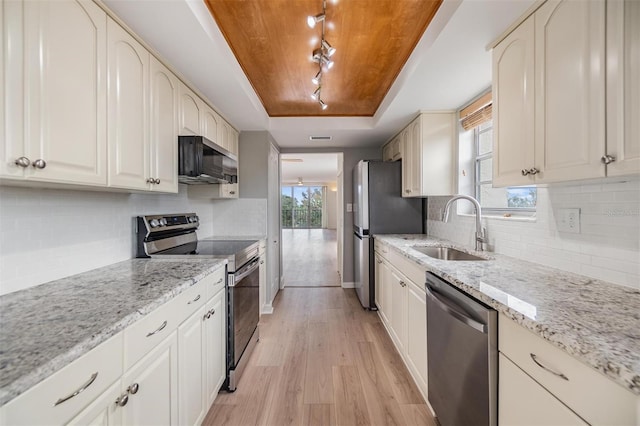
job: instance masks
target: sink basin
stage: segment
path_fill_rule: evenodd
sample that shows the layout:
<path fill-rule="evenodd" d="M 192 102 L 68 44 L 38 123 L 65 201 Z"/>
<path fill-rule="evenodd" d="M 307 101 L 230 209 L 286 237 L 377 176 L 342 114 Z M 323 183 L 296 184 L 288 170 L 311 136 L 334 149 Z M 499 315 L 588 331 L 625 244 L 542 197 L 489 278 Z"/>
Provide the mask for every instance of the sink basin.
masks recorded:
<path fill-rule="evenodd" d="M 432 246 L 412 246 L 413 249 L 418 251 L 430 257 L 442 260 L 455 261 L 483 261 L 488 260 L 453 248 L 446 247 Z"/>

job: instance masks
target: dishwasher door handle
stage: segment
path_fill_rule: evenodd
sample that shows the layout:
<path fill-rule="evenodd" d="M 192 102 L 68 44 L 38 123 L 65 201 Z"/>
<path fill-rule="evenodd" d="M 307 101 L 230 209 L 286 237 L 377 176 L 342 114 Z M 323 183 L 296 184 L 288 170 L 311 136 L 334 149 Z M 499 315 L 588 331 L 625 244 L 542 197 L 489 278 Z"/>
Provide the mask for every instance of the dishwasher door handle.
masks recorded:
<path fill-rule="evenodd" d="M 488 332 L 488 328 L 486 324 L 483 324 L 475 320 L 464 313 L 455 308 L 451 306 L 451 302 L 448 303 L 440 296 L 433 290 L 432 290 L 429 285 L 425 286 L 427 294 L 439 307 L 450 315 L 467 325 L 482 333 L 486 334 Z"/>

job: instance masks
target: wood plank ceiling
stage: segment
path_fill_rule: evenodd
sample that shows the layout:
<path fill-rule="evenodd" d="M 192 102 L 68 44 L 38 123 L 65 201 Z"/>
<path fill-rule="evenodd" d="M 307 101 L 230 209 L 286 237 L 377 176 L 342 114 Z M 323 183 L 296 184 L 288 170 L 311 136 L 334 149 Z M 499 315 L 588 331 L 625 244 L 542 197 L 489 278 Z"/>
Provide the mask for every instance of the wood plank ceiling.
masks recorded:
<path fill-rule="evenodd" d="M 442 2 L 442 0 L 327 0 L 326 7 L 325 38 L 337 51 L 331 58 L 336 64 L 322 76 L 322 100 L 329 106 L 325 111 L 310 96 L 317 87 L 310 81 L 318 71 L 318 64 L 311 60 L 312 51 L 320 45 L 321 25 L 309 29 L 305 17 L 322 13 L 322 0 L 204 0 L 270 117 L 319 116 L 373 116 Z"/>

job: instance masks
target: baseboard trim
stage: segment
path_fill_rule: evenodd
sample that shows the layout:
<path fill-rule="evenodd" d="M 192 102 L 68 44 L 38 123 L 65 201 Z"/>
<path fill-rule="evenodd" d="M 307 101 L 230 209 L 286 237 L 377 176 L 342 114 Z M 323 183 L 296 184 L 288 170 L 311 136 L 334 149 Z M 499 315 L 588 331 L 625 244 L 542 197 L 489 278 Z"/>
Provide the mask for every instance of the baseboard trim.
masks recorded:
<path fill-rule="evenodd" d="M 272 304 L 270 303 L 262 305 L 261 314 L 273 314 L 274 310 Z"/>
<path fill-rule="evenodd" d="M 353 282 L 342 282 L 342 288 L 355 288 L 355 283 Z"/>

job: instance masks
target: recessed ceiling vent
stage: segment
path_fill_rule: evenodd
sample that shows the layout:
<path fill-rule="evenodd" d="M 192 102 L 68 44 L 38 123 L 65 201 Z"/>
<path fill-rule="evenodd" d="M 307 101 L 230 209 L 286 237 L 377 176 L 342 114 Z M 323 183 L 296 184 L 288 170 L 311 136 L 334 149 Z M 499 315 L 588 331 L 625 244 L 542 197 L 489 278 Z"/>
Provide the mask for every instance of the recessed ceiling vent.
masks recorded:
<path fill-rule="evenodd" d="M 330 136 L 311 136 L 308 138 L 312 141 L 328 141 L 332 139 L 332 137 Z"/>

